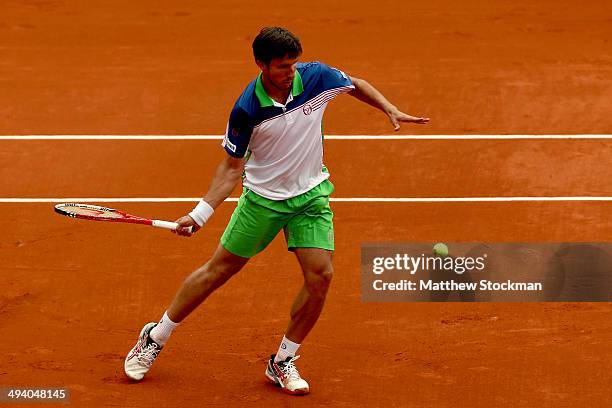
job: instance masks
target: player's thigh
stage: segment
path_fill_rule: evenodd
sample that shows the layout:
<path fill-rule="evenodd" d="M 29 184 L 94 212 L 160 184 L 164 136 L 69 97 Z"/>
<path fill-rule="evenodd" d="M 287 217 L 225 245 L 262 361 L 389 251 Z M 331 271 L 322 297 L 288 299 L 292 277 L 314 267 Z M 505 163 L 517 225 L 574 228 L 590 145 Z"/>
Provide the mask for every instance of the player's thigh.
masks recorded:
<path fill-rule="evenodd" d="M 288 215 L 282 214 L 272 210 L 262 205 L 260 197 L 251 192 L 242 195 L 221 239 L 221 244 L 225 250 L 237 256 L 245 258 L 250 258 L 265 249 L 287 222 Z"/>
<path fill-rule="evenodd" d="M 220 244 L 219 244 L 212 257 L 207 264 L 207 268 L 210 270 L 214 270 L 224 274 L 232 275 L 238 272 L 246 265 L 249 260 L 249 258 L 236 255 L 230 252 Z"/>

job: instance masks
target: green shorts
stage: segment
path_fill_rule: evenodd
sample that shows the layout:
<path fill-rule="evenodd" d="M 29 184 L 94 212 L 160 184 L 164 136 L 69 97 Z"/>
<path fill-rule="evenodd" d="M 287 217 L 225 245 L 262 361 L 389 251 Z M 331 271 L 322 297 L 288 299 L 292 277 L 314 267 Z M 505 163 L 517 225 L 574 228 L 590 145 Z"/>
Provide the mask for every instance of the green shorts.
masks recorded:
<path fill-rule="evenodd" d="M 249 258 L 262 251 L 274 239 L 281 229 L 283 229 L 289 251 L 295 248 L 319 248 L 334 251 L 333 213 L 329 205 L 329 195 L 334 191 L 334 186 L 329 180 L 325 180 L 311 190 L 290 199 L 277 201 L 264 198 L 245 188 L 221 239 L 221 243 L 225 249 L 234 254 L 242 257 Z"/>

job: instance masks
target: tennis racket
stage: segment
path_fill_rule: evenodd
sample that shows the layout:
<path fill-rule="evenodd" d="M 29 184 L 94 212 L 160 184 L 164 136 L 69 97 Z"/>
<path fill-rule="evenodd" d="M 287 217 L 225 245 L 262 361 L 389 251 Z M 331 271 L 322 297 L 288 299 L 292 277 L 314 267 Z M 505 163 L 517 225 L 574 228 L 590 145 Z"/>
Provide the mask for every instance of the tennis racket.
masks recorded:
<path fill-rule="evenodd" d="M 55 212 L 62 215 L 80 219 L 99 221 L 119 222 L 145 225 L 172 230 L 174 230 L 178 227 L 178 223 L 160 220 L 154 220 L 136 216 L 119 211 L 115 209 L 93 205 L 73 203 L 64 203 L 55 205 Z"/>

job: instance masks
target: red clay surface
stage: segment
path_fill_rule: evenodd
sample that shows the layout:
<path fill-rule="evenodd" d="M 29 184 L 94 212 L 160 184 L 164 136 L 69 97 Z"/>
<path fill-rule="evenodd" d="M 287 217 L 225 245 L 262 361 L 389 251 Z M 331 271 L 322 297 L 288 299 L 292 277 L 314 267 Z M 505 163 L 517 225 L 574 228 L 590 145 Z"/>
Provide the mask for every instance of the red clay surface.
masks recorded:
<path fill-rule="evenodd" d="M 234 206 L 224 203 L 206 229 L 190 240 L 145 227 L 76 221 L 54 215 L 51 204 L 0 204 L 3 235 L 0 245 L 0 386 L 59 386 L 71 389 L 71 406 L 195 406 L 610 407 L 612 306 L 606 303 L 492 304 L 362 304 L 359 291 L 360 243 L 376 241 L 609 241 L 612 231 L 610 202 L 336 204 L 336 275 L 323 316 L 300 350 L 299 368 L 312 385 L 312 395 L 294 399 L 265 383 L 265 361 L 283 334 L 291 301 L 301 282 L 298 266 L 279 238 L 182 324 L 143 383 L 130 384 L 123 375 L 123 359 L 144 322 L 158 319 L 184 277 L 211 254 Z M 0 18 L 0 134 L 222 134 L 228 112 L 237 95 L 257 72 L 250 55 L 249 43 L 261 25 L 283 24 L 301 35 L 305 49 L 304 60 L 319 59 L 372 82 L 401 108 L 433 118 L 427 127 L 404 127 L 400 133 L 610 133 L 612 5 L 577 2 L 393 2 L 389 1 L 296 5 L 277 1 L 254 5 L 240 0 L 215 4 L 189 1 L 159 3 L 106 1 L 94 6 L 87 1 L 7 1 Z M 338 197 L 569 196 L 610 196 L 611 141 L 326 141 L 326 156 Z M 185 197 L 202 195 L 223 152 L 216 141 L 0 141 L 0 197 Z M 345 96 L 332 103 L 324 124 L 328 134 L 379 134 L 391 131 L 384 116 Z M 126 211 L 171 220 L 186 212 L 192 204 L 132 204 L 120 205 Z"/>

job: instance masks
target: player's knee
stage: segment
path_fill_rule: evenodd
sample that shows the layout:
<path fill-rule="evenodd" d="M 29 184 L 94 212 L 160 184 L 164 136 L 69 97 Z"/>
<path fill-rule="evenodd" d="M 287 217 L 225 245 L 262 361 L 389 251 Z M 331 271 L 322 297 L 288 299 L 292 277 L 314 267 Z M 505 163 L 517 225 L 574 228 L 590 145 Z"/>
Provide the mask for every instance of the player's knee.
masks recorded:
<path fill-rule="evenodd" d="M 326 264 L 306 271 L 305 276 L 305 281 L 307 288 L 311 295 L 318 296 L 325 296 L 331 283 L 333 276 L 333 266 L 330 264 Z"/>
<path fill-rule="evenodd" d="M 187 283 L 200 287 L 218 287 L 234 275 L 237 271 L 229 266 L 221 264 L 214 264 L 210 262 L 199 268 L 187 278 Z"/>

